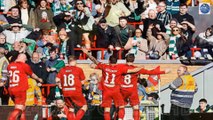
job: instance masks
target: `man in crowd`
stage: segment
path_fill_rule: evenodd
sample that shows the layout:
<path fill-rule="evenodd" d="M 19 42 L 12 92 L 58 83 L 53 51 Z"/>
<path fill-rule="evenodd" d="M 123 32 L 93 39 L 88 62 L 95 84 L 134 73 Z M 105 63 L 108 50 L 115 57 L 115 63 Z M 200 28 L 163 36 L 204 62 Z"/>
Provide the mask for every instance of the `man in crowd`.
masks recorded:
<path fill-rule="evenodd" d="M 130 15 L 131 13 L 126 7 L 124 4 L 125 3 L 123 3 L 118 0 L 114 0 L 110 1 L 112 3 L 110 3 L 106 6 L 105 13 L 105 17 L 108 25 L 112 27 L 114 27 L 119 24 L 119 18 L 121 17 L 125 17 Z"/>
<path fill-rule="evenodd" d="M 25 63 L 27 59 L 25 54 L 19 54 L 18 57 L 15 62 L 10 63 L 7 68 L 7 70 L 9 74 L 9 87 L 8 89 L 10 96 L 15 104 L 15 108 L 9 116 L 9 119 L 7 120 L 16 120 L 21 114 L 21 120 L 26 120 L 25 111 L 26 93 L 26 92 L 28 88 L 28 75 L 32 76 L 31 77 L 39 82 L 42 82 L 43 80 L 33 73 L 30 67 L 30 66 Z"/>
<path fill-rule="evenodd" d="M 99 60 L 104 56 L 103 58 L 105 59 L 109 59 L 110 53 L 114 48 L 115 44 L 117 40 L 117 38 L 114 28 L 107 25 L 106 21 L 103 17 L 99 22 L 99 24 L 95 27 L 96 43 L 96 48 L 107 48 L 110 50 L 105 50 L 103 55 L 102 56 L 102 51 L 98 51 L 97 54 L 97 59 Z"/>
<path fill-rule="evenodd" d="M 119 108 L 118 118 L 121 120 L 123 119 L 125 114 L 124 107 L 124 102 L 122 98 L 122 96 L 120 92 L 120 80 L 122 76 L 121 76 L 122 74 L 133 73 L 138 72 L 141 68 L 128 69 L 122 65 L 117 64 L 117 58 L 110 56 L 109 61 L 109 65 L 101 63 L 94 58 L 94 57 L 89 54 L 87 49 L 86 48 L 82 48 L 82 51 L 88 56 L 90 60 L 92 60 L 94 64 L 96 64 L 97 65 L 91 67 L 102 70 L 102 74 L 101 85 L 103 93 L 103 98 L 102 107 L 104 107 L 104 119 L 106 120 L 110 120 L 110 109 L 112 102 L 113 101 L 116 107 Z"/>
<path fill-rule="evenodd" d="M 143 20 L 144 27 L 142 35 L 143 38 L 147 38 L 147 33 L 148 27 L 152 24 L 153 24 L 155 28 L 159 31 L 164 32 L 166 32 L 165 26 L 164 25 L 161 21 L 157 19 L 157 15 L 155 10 L 151 9 L 150 9 L 148 13 L 148 18 L 144 19 Z"/>
<path fill-rule="evenodd" d="M 68 116 L 69 112 L 69 109 L 65 104 L 64 100 L 60 98 L 56 99 L 56 100 L 55 104 L 56 102 L 56 107 L 55 108 L 52 112 L 52 119 L 54 120 L 59 118 L 60 119 L 64 119 L 68 120 L 66 119 L 71 120 L 68 118 L 69 114 Z"/>
<path fill-rule="evenodd" d="M 166 12 L 166 3 L 163 1 L 162 1 L 158 3 L 158 8 L 157 19 L 161 21 L 163 24 L 165 26 L 169 24 L 171 19 L 172 19 L 172 17 L 171 12 L 170 14 L 167 10 Z"/>
<path fill-rule="evenodd" d="M 191 106 L 193 101 L 194 95 L 197 91 L 197 86 L 195 80 L 192 76 L 188 71 L 188 68 L 185 66 L 180 66 L 177 71 L 177 73 L 178 77 L 171 83 L 169 87 L 172 91 L 171 96 L 171 103 L 170 116 L 170 120 L 189 120 L 189 110 Z"/>
<path fill-rule="evenodd" d="M 195 25 L 193 16 L 191 16 L 191 15 L 187 13 L 188 9 L 188 6 L 185 4 L 181 4 L 179 8 L 180 8 L 180 12 L 176 14 L 173 15 L 173 18 L 177 19 L 178 22 L 181 23 L 184 21 L 187 21 L 192 24 Z"/>
<path fill-rule="evenodd" d="M 5 46 L 1 44 L 0 45 L 0 97 L 1 101 L 0 105 L 7 105 L 8 101 L 7 103 L 8 98 L 7 95 L 4 95 L 4 91 L 6 87 L 5 84 L 6 86 L 7 76 L 7 67 L 9 63 L 5 56 L 4 57 L 5 50 Z"/>
<path fill-rule="evenodd" d="M 11 15 L 10 16 L 6 16 L 6 18 L 9 24 L 18 23 L 18 24 L 22 24 L 22 23 L 19 11 L 20 11 L 18 7 L 16 6 L 15 6 L 11 8 Z"/>
<path fill-rule="evenodd" d="M 207 100 L 204 98 L 203 98 L 199 100 L 199 106 L 196 110 L 195 112 L 202 113 L 206 113 L 213 112 L 213 111 L 210 106 L 211 105 L 207 104 Z"/>
<path fill-rule="evenodd" d="M 30 66 L 32 70 L 36 75 L 44 80 L 44 83 L 46 83 L 46 80 L 48 75 L 45 64 L 41 61 L 39 54 L 40 53 L 34 52 L 32 55 L 32 56 L 31 60 L 28 60 L 27 62 L 29 66 Z"/>
<path fill-rule="evenodd" d="M 59 60 L 57 54 L 56 48 L 52 47 L 49 51 L 50 55 L 50 58 L 45 62 L 47 73 L 48 71 L 48 76 L 46 81 L 48 85 L 49 84 L 54 84 L 56 83 L 55 80 L 57 74 L 61 68 L 65 66 L 65 64 L 63 60 Z"/>
<path fill-rule="evenodd" d="M 120 17 L 119 20 L 119 25 L 118 25 L 114 27 L 115 29 L 116 34 L 118 38 L 118 42 L 117 45 L 121 47 L 125 46 L 129 38 L 129 37 L 133 37 L 134 35 L 135 29 L 131 24 L 130 26 L 127 22 L 127 17 Z"/>
<path fill-rule="evenodd" d="M 82 89 L 82 84 L 84 84 L 85 77 L 84 73 L 82 69 L 76 66 L 77 64 L 77 60 L 74 56 L 70 56 L 68 62 L 69 65 L 67 66 L 62 68 L 57 75 L 56 80 L 56 82 L 62 89 L 64 97 L 66 103 L 69 108 L 68 120 L 73 120 L 73 119 L 77 120 L 81 120 L 85 113 L 87 109 L 87 105 L 85 97 L 83 96 Z M 80 108 L 76 114 L 76 116 L 74 112 L 73 103 L 78 106 L 80 107 Z"/>

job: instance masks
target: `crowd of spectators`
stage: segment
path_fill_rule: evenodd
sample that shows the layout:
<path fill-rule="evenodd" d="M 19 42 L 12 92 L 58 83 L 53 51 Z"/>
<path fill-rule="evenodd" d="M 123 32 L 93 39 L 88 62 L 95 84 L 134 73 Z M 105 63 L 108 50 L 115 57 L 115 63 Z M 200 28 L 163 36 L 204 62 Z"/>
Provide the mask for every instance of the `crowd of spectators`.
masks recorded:
<path fill-rule="evenodd" d="M 26 53 L 29 59 L 34 51 L 38 52 L 41 59 L 44 63 L 49 57 L 49 51 L 52 47 L 56 49 L 57 57 L 62 59 L 66 64 L 68 55 L 74 55 L 78 57 L 82 56 L 81 52 L 75 48 L 83 46 L 91 50 L 92 54 L 96 55 L 97 59 L 108 59 L 111 54 L 118 55 L 118 50 L 122 49 L 122 58 L 124 58 L 126 53 L 134 53 L 137 60 L 152 59 L 159 59 L 163 60 L 170 59 L 178 59 L 182 56 L 189 58 L 193 57 L 190 49 L 194 47 L 202 47 L 207 54 L 212 57 L 213 55 L 211 41 L 211 35 L 212 27 L 208 28 L 209 34 L 205 35 L 198 35 L 195 40 L 193 38 L 196 28 L 193 16 L 187 13 L 189 1 L 162 1 L 150 0 L 152 1 L 128 0 L 123 1 L 115 0 L 110 1 L 102 0 L 91 0 L 83 1 L 79 0 L 75 1 L 63 0 L 41 0 L 37 1 L 33 0 L 21 0 L 17 1 L 13 0 L 3 0 L 0 4 L 0 10 L 2 11 L 0 15 L 0 32 L 1 44 L 6 45 L 6 55 L 10 62 L 14 60 L 17 55 L 17 51 Z M 131 25 L 132 22 L 139 22 L 135 26 Z M 21 48 L 16 47 L 20 43 Z M 98 48 L 95 50 L 90 48 Z M 102 50 L 103 47 L 106 50 Z M 10 61 L 9 57 L 12 57 Z M 202 54 L 203 50 L 200 51 Z"/>
<path fill-rule="evenodd" d="M 158 59 L 162 60 L 173 59 L 178 59 L 182 56 L 190 58 L 192 57 L 191 48 L 196 47 L 202 48 L 201 53 L 198 57 L 202 57 L 201 55 L 213 57 L 213 26 L 208 28 L 193 39 L 193 36 L 196 30 L 196 26 L 192 15 L 188 14 L 188 1 L 180 0 L 173 1 L 169 0 L 164 1 L 150 0 L 122 0 L 124 1 L 114 0 L 109 1 L 103 0 L 23 0 L 1 0 L 0 3 L 0 69 L 0 86 L 4 85 L 6 81 L 4 70 L 9 63 L 15 61 L 19 53 L 25 53 L 28 59 L 27 63 L 30 65 L 33 71 L 38 77 L 44 79 L 43 84 L 55 84 L 55 77 L 59 70 L 66 65 L 68 56 L 73 55 L 79 58 L 82 54 L 80 50 L 74 49 L 84 46 L 91 51 L 91 54 L 96 54 L 97 59 L 107 59 L 112 55 L 118 56 L 118 51 L 122 48 L 122 58 L 124 58 L 127 53 L 131 53 L 135 55 L 137 60 L 152 59 Z M 99 95 L 99 90 L 97 93 L 93 91 L 95 86 L 95 81 L 93 85 L 89 85 L 85 90 Z M 104 48 L 104 51 L 100 50 L 93 51 L 92 48 Z M 3 95 L 4 87 L 1 87 L 1 96 L 8 97 Z M 131 22 L 138 22 L 136 26 L 131 25 Z M 41 102 L 39 96 L 37 101 Z M 9 104 L 4 102 L 5 98 L 2 102 L 4 104 Z M 34 89 L 40 94 L 37 88 Z M 61 100 L 57 102 L 60 104 Z M 94 97 L 98 99 L 100 97 Z"/>

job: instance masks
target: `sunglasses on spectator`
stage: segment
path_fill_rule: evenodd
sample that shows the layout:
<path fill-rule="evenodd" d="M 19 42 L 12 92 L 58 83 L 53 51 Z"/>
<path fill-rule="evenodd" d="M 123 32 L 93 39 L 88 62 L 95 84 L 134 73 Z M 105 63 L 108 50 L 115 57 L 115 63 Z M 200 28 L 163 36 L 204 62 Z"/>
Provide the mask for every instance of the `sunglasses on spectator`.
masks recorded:
<path fill-rule="evenodd" d="M 179 29 L 174 29 L 171 31 L 179 31 Z"/>
<path fill-rule="evenodd" d="M 82 5 L 84 3 L 80 2 L 75 3 L 78 5 Z"/>

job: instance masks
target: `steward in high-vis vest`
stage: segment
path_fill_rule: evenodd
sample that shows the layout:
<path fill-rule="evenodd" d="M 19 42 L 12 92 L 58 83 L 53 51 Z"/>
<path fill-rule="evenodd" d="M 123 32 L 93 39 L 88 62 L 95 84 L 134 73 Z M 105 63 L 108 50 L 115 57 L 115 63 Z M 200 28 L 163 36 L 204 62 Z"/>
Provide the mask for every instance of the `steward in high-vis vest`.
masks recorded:
<path fill-rule="evenodd" d="M 169 120 L 177 120 L 175 119 L 188 120 L 189 118 L 189 110 L 191 106 L 193 101 L 194 95 L 197 91 L 197 85 L 195 81 L 195 80 L 192 75 L 190 75 L 188 71 L 186 66 L 180 66 L 177 71 L 178 76 L 169 86 L 172 91 L 171 96 L 171 106 L 170 115 L 171 119 Z"/>
<path fill-rule="evenodd" d="M 8 104 L 7 99 L 8 101 L 7 88 L 6 90 L 7 83 L 6 85 L 8 76 L 7 72 L 8 74 L 7 69 L 7 67 L 9 63 L 4 54 L 5 53 L 5 49 L 6 49 L 5 45 L 1 44 L 0 45 L 0 105 L 6 105 Z"/>

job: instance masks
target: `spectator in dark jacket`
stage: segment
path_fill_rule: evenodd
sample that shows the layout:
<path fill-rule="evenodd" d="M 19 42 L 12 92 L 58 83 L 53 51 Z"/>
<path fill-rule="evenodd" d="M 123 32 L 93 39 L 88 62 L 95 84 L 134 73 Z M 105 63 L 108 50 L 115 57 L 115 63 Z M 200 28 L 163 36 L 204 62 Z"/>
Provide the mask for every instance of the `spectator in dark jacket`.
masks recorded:
<path fill-rule="evenodd" d="M 61 44 L 59 46 L 59 50 L 60 58 L 62 58 L 66 64 L 67 62 L 68 64 L 68 56 L 76 54 L 74 52 L 74 41 L 69 38 L 71 37 L 69 37 L 67 32 L 66 32 L 64 28 L 62 28 L 59 33 L 59 39 L 61 40 Z"/>
<path fill-rule="evenodd" d="M 22 21 L 20 15 L 20 9 L 16 6 L 15 6 L 11 8 L 11 15 L 10 16 L 6 16 L 6 18 L 9 24 L 17 23 L 22 24 Z"/>
<path fill-rule="evenodd" d="M 35 52 L 32 54 L 32 59 L 27 62 L 35 74 L 40 78 L 43 78 L 41 79 L 45 81 L 42 82 L 46 83 L 46 81 L 48 74 L 46 70 L 46 67 L 44 63 L 42 62 L 41 62 L 40 58 L 39 53 Z"/>
<path fill-rule="evenodd" d="M 96 26 L 95 27 L 96 43 L 96 48 L 104 48 L 109 49 L 109 51 L 107 50 L 104 51 L 104 59 L 108 59 L 109 57 L 110 52 L 108 52 L 113 50 L 115 46 L 115 41 L 116 43 L 117 39 L 114 28 L 111 27 L 107 25 L 106 21 L 103 17 L 99 22 L 100 23 Z M 97 59 L 101 60 L 100 59 L 102 58 L 101 51 L 98 51 L 97 54 Z"/>
<path fill-rule="evenodd" d="M 64 13 L 60 13 L 60 14 L 53 17 L 53 19 L 55 23 L 56 27 L 57 25 L 57 30 L 61 30 L 63 27 L 66 31 L 67 32 L 71 32 L 72 28 L 73 30 L 74 25 L 72 19 L 73 16 L 75 16 L 71 14 L 73 13 L 67 12 L 62 12 Z"/>
<path fill-rule="evenodd" d="M 187 13 L 188 9 L 188 6 L 185 4 L 181 4 L 179 8 L 180 8 L 180 12 L 176 14 L 173 15 L 173 18 L 177 19 L 178 22 L 181 23 L 184 21 L 187 21 L 194 25 L 195 23 L 194 24 L 194 19 L 192 15 L 191 17 L 191 15 Z"/>
<path fill-rule="evenodd" d="M 150 9 L 148 13 L 148 18 L 144 19 L 143 20 L 144 27 L 142 35 L 143 38 L 147 38 L 147 32 L 148 28 L 152 23 L 154 26 L 155 27 L 162 32 L 166 32 L 166 30 L 164 25 L 161 21 L 157 19 L 157 15 L 155 11 L 151 9 Z"/>
<path fill-rule="evenodd" d="M 56 47 L 55 49 L 54 47 L 49 50 L 50 55 L 50 59 L 49 59 L 45 62 L 48 74 L 47 83 L 50 84 L 54 84 L 56 83 L 55 80 L 57 74 L 60 69 L 65 66 L 64 62 L 62 60 L 58 60 L 57 52 L 56 51 Z"/>
<path fill-rule="evenodd" d="M 127 17 L 120 17 L 119 20 L 119 25 L 118 25 L 114 27 L 116 34 L 118 38 L 118 42 L 117 45 L 121 47 L 125 46 L 129 38 L 129 37 L 133 37 L 134 35 L 135 29 L 131 24 L 130 26 L 127 22 Z"/>

